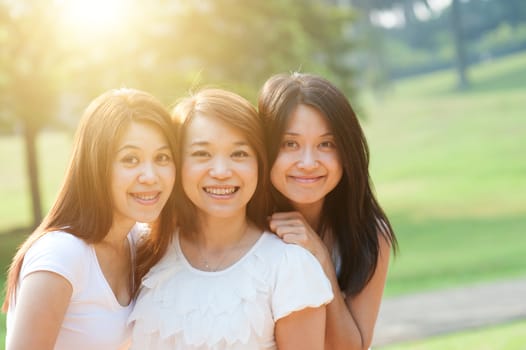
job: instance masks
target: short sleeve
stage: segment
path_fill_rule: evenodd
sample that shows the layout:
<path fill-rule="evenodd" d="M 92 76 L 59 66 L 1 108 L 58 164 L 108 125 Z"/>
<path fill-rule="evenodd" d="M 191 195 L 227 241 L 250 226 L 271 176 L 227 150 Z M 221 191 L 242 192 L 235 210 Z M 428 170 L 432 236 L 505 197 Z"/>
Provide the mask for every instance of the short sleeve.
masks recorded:
<path fill-rule="evenodd" d="M 21 272 L 21 279 L 31 273 L 38 271 L 48 271 L 56 273 L 60 275 L 70 282 L 73 287 L 73 291 L 75 294 L 75 288 L 79 288 L 79 277 L 84 275 L 83 271 L 88 258 L 86 256 L 89 252 L 89 247 L 83 240 L 68 233 L 56 231 L 47 233 L 36 241 L 27 252 L 25 256 Z"/>
<path fill-rule="evenodd" d="M 308 307 L 318 307 L 329 303 L 333 298 L 332 287 L 321 266 L 314 256 L 309 252 L 303 248 L 292 244 L 288 244 L 278 267 L 272 300 L 272 308 L 275 321 L 288 315 L 293 312 L 301 310 Z"/>

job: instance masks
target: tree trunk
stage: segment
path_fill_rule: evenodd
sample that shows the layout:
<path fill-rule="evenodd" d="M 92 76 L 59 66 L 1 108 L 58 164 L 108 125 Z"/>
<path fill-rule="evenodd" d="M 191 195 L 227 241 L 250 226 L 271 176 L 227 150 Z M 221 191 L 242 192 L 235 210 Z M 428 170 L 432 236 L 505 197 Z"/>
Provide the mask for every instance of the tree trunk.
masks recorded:
<path fill-rule="evenodd" d="M 456 65 L 458 81 L 458 88 L 462 90 L 468 88 L 469 84 L 467 76 L 467 64 L 464 41 L 463 39 L 462 22 L 462 18 L 460 6 L 460 0 L 453 0 L 452 3 L 451 19 L 452 21 L 452 33 L 454 41 L 455 46 L 456 58 Z"/>
<path fill-rule="evenodd" d="M 36 144 L 37 130 L 33 126 L 26 122 L 24 126 L 24 137 L 26 152 L 27 175 L 28 175 L 32 204 L 33 228 L 36 228 L 40 223 L 42 219 L 41 201 L 38 171 L 38 166 Z"/>

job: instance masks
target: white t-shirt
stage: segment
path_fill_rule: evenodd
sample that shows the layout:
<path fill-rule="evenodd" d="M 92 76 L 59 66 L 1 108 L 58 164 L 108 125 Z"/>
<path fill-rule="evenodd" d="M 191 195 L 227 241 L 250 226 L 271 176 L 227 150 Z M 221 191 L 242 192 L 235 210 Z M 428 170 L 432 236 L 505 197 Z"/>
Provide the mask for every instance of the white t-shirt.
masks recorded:
<path fill-rule="evenodd" d="M 275 235 L 265 232 L 241 259 L 226 269 L 215 272 L 201 271 L 191 266 L 181 251 L 178 233 L 174 238 L 166 254 L 157 265 L 152 268 L 142 281 L 142 288 L 134 310 L 130 316 L 130 323 L 134 324 L 131 349 L 197 350 L 276 349 L 274 327 L 277 320 L 307 307 L 318 307 L 331 301 L 333 297 L 331 286 L 320 265 L 311 253 L 299 246 L 285 243 Z"/>
<path fill-rule="evenodd" d="M 51 271 L 62 276 L 70 282 L 73 289 L 71 299 L 58 335 L 54 350 L 115 350 L 127 347 L 131 333 L 126 321 L 133 307 L 133 302 L 126 306 L 120 305 L 104 276 L 97 259 L 94 247 L 73 235 L 65 232 L 56 231 L 48 233 L 35 242 L 25 255 L 19 278 L 18 290 L 25 276 L 35 271 Z M 10 330 L 14 321 L 16 304 L 12 303 L 9 308 L 7 315 L 7 325 L 6 346 L 9 347 L 10 337 Z M 131 237 L 130 233 L 130 246 L 134 249 Z"/>

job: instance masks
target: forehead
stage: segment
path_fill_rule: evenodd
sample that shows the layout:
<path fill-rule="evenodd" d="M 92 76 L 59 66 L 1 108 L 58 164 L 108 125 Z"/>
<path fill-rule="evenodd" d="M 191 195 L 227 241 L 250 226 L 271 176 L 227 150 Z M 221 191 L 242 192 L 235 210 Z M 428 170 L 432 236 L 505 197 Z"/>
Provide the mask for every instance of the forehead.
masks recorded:
<path fill-rule="evenodd" d="M 185 144 L 190 144 L 204 142 L 211 144 L 238 143 L 242 142 L 248 144 L 248 138 L 239 129 L 216 117 L 199 114 L 194 116 L 185 129 Z"/>
<path fill-rule="evenodd" d="M 115 141 L 115 145 L 120 145 L 124 143 L 134 142 L 145 143 L 151 143 L 155 140 L 165 142 L 166 138 L 165 132 L 156 124 L 145 121 L 131 121 L 122 127 L 116 136 Z"/>
<path fill-rule="evenodd" d="M 323 135 L 331 132 L 331 127 L 327 118 L 321 111 L 311 106 L 301 104 L 294 108 L 294 109 L 291 113 L 286 124 L 285 131 L 286 133 L 303 134 L 318 134 Z"/>

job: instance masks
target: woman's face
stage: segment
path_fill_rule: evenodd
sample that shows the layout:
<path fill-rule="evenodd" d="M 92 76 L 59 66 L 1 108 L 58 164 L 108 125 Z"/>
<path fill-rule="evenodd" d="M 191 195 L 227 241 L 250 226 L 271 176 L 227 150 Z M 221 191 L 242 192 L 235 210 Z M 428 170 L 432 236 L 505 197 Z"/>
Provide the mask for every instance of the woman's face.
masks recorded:
<path fill-rule="evenodd" d="M 186 128 L 183 149 L 181 179 L 184 192 L 204 217 L 230 218 L 239 215 L 246 216 L 246 205 L 252 197 L 256 189 L 258 178 L 258 166 L 257 155 L 245 136 L 238 130 L 216 118 L 203 115 L 196 115 Z"/>
<path fill-rule="evenodd" d="M 291 201 L 295 208 L 307 205 L 322 205 L 326 195 L 336 187 L 342 177 L 343 171 L 338 151 L 336 147 L 333 134 L 327 120 L 322 113 L 313 107 L 301 104 L 294 109 L 285 128 L 281 141 L 280 150 L 271 170 L 271 182 L 277 190 Z"/>
<path fill-rule="evenodd" d="M 124 131 L 116 144 L 116 152 L 112 164 L 111 188 L 114 207 L 114 225 L 127 224 L 138 222 L 152 222 L 158 217 L 170 195 L 173 188 L 175 177 L 175 167 L 171 150 L 165 137 L 159 128 L 148 123 L 132 122 Z"/>

